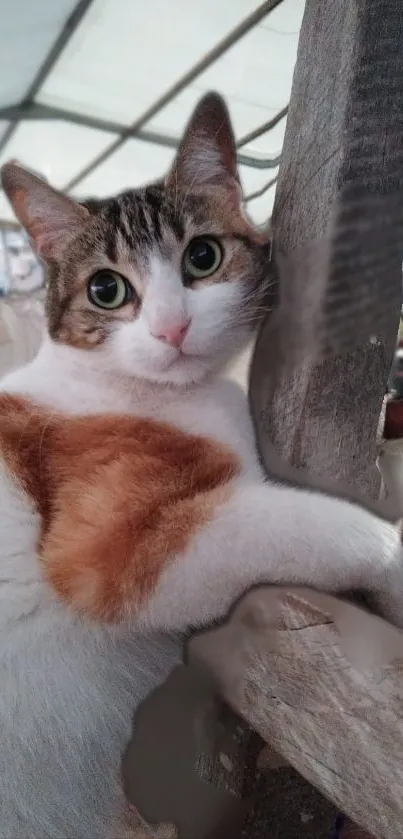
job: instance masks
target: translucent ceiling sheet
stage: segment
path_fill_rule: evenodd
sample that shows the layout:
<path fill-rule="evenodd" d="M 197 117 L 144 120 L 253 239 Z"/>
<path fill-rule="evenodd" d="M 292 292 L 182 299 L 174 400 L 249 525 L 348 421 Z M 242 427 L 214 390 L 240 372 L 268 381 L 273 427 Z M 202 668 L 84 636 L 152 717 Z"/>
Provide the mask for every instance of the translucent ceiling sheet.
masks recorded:
<path fill-rule="evenodd" d="M 46 177 L 51 183 L 60 188 L 64 187 L 79 169 L 87 164 L 94 156 L 98 154 L 113 140 L 113 136 L 103 132 L 59 121 L 27 121 L 20 123 L 0 156 L 0 166 L 6 161 L 14 158 Z"/>
<path fill-rule="evenodd" d="M 82 23 L 76 32 L 41 90 L 38 101 L 129 124 L 139 116 L 159 97 L 242 20 L 260 5 L 256 0 L 232 0 L 225 2 L 213 0 L 126 0 L 94 0 Z"/>
<path fill-rule="evenodd" d="M 204 56 L 262 4 L 262 0 L 146 0 L 94 0 L 37 94 L 36 102 L 126 124 L 134 122 Z M 206 90 L 217 89 L 227 100 L 238 141 L 274 117 L 289 101 L 299 33 L 305 0 L 284 0 L 279 6 L 265 17 L 144 126 L 146 130 L 179 138 L 195 103 Z M 19 104 L 79 0 L 0 0 L 0 105 Z M 63 121 L 27 121 L 21 120 L 0 156 L 0 165 L 7 159 L 16 158 L 49 179 L 56 187 L 63 188 L 115 140 L 117 135 Z M 156 179 L 167 171 L 173 156 L 172 149 L 131 138 L 74 188 L 77 196 L 103 196 Z M 281 153 L 286 122 L 285 117 L 277 126 L 242 147 L 241 152 L 257 159 L 273 158 Z M 240 166 L 240 174 L 245 197 L 260 191 L 277 173 L 276 169 Z M 257 223 L 263 223 L 271 213 L 275 190 L 275 184 L 248 204 L 248 211 Z M 11 220 L 13 216 L 4 197 L 0 191 L 0 220 Z M 0 141 L 9 124 L 0 120 Z"/>
<path fill-rule="evenodd" d="M 270 218 L 272 213 L 276 188 L 274 184 L 266 193 L 247 203 L 246 208 L 248 214 L 255 224 L 259 225 L 262 224 L 266 224 Z"/>
<path fill-rule="evenodd" d="M 266 223 L 271 215 L 273 207 L 276 187 L 276 185 L 274 185 L 262 195 L 247 203 L 247 211 L 252 220 L 258 225 Z"/>
<path fill-rule="evenodd" d="M 147 128 L 176 136 L 178 131 L 178 126 L 185 122 L 196 102 L 204 92 L 214 89 L 220 91 L 226 98 L 230 108 L 236 134 L 239 138 L 262 125 L 277 114 L 289 101 L 298 43 L 298 33 L 283 33 L 258 25 L 246 35 L 200 76 L 147 124 Z M 282 129 L 267 135 L 263 153 L 274 154 L 281 150 L 282 142 Z"/>
<path fill-rule="evenodd" d="M 283 144 L 286 125 L 286 115 L 280 122 L 268 131 L 244 145 L 240 150 L 241 153 L 259 159 L 276 156 L 281 153 Z M 268 114 L 268 120 L 270 120 L 272 115 Z"/>
<path fill-rule="evenodd" d="M 246 199 L 266 186 L 267 183 L 275 178 L 278 172 L 278 168 L 267 170 L 258 170 L 243 166 L 239 166 L 239 173 L 244 195 Z M 265 223 L 271 214 L 275 191 L 275 185 L 261 195 L 255 199 L 247 202 L 247 210 L 252 219 L 258 224 Z"/>
<path fill-rule="evenodd" d="M 240 165 L 238 169 L 244 196 L 246 197 L 262 187 L 277 174 L 278 169 L 268 169 L 262 170 Z"/>
<path fill-rule="evenodd" d="M 77 186 L 74 194 L 78 196 L 107 196 L 120 191 L 142 185 L 163 175 L 168 169 L 173 157 L 173 153 L 171 149 L 133 139 L 128 141 L 115 153 Z"/>
<path fill-rule="evenodd" d="M 280 34 L 293 34 L 298 33 L 301 27 L 305 6 L 305 0 L 285 0 L 285 2 L 281 3 L 268 15 L 262 21 L 261 25 Z"/>
<path fill-rule="evenodd" d="M 0 106 L 4 106 L 14 104 L 23 99 L 35 76 L 76 5 L 76 0 L 1 0 L 0 5 L 1 24 L 0 31 Z"/>

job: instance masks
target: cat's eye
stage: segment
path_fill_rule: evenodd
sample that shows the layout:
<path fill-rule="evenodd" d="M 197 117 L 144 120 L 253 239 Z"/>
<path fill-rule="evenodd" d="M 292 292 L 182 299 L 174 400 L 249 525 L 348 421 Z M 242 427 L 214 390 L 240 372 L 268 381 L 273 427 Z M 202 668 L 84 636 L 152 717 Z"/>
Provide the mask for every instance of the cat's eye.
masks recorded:
<path fill-rule="evenodd" d="M 185 252 L 183 262 L 183 268 L 185 277 L 191 280 L 203 279 L 208 277 L 215 273 L 221 265 L 223 257 L 223 251 L 221 246 L 216 239 L 209 237 L 197 237 L 190 242 Z"/>
<path fill-rule="evenodd" d="M 104 309 L 116 309 L 121 307 L 128 303 L 133 297 L 133 289 L 127 280 L 119 274 L 111 270 L 105 270 L 97 271 L 90 279 L 87 286 L 87 292 L 89 300 L 95 305 Z"/>

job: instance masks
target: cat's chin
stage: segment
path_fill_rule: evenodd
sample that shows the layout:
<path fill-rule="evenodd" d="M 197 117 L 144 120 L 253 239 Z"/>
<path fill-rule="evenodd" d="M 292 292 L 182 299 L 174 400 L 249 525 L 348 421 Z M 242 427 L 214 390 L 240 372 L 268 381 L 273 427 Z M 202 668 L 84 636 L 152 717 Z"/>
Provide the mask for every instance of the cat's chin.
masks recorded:
<path fill-rule="evenodd" d="M 212 373 L 216 371 L 218 364 L 211 364 L 211 359 L 195 356 L 189 356 L 181 354 L 165 368 L 144 368 L 137 371 L 138 377 L 158 384 L 165 385 L 169 384 L 179 386 L 191 385 L 200 383 Z"/>
<path fill-rule="evenodd" d="M 178 352 L 175 356 L 154 358 L 151 353 L 148 359 L 140 359 L 135 353 L 131 356 L 134 360 L 127 369 L 128 353 L 120 354 L 115 361 L 115 368 L 117 373 L 126 375 L 163 386 L 168 385 L 182 387 L 200 384 L 207 379 L 222 372 L 247 344 L 247 333 L 243 342 L 238 340 L 236 345 L 223 346 L 213 354 L 192 354 L 184 352 Z"/>

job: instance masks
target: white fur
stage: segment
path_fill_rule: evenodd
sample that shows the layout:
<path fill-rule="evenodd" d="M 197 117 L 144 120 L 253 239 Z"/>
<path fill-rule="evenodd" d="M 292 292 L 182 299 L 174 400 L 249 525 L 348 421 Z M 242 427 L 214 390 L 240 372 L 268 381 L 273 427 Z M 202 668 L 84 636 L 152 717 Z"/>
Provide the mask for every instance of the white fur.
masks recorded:
<path fill-rule="evenodd" d="M 167 635 L 137 635 L 127 627 L 110 629 L 88 625 L 68 612 L 44 585 L 34 550 L 38 529 L 37 515 L 1 466 L 0 471 L 1 560 L 0 567 L 0 836 L 4 839 L 79 839 L 108 839 L 111 823 L 119 818 L 118 777 L 121 757 L 130 737 L 132 716 L 136 706 L 158 682 L 162 680 L 180 657 L 180 643 Z"/>
<path fill-rule="evenodd" d="M 191 154 L 183 156 L 182 164 L 183 168 L 183 175 L 186 182 L 191 183 L 195 182 L 199 184 L 207 183 L 212 184 L 215 179 L 222 177 L 227 174 L 222 161 L 222 156 L 215 140 L 211 138 L 208 132 L 201 134 L 198 144 L 192 148 Z"/>
<path fill-rule="evenodd" d="M 35 512 L 4 470 L 0 473 L 2 554 L 0 566 L 0 839 L 104 839 L 119 806 L 117 783 L 121 756 L 130 734 L 133 712 L 140 699 L 161 680 L 180 655 L 180 644 L 167 634 L 147 637 L 144 632 L 179 630 L 224 616 L 234 599 L 257 582 L 300 583 L 335 591 L 359 585 L 375 593 L 378 607 L 389 618 L 402 625 L 403 577 L 400 541 L 396 529 L 355 505 L 264 481 L 257 459 L 245 395 L 233 383 L 214 377 L 200 380 L 216 363 L 216 355 L 234 339 L 226 335 L 229 296 L 222 289 L 211 287 L 203 296 L 178 294 L 175 303 L 194 316 L 184 349 L 199 355 L 196 359 L 182 355 L 141 333 L 123 327 L 103 350 L 81 351 L 54 344 L 47 338 L 35 361 L 3 380 L 2 390 L 30 396 L 41 403 L 70 413 L 121 412 L 167 420 L 188 431 L 211 436 L 231 445 L 242 461 L 242 475 L 235 481 L 231 497 L 216 513 L 213 522 L 195 537 L 189 550 L 167 568 L 148 607 L 136 617 L 138 627 L 105 628 L 81 621 L 63 607 L 44 584 L 34 548 L 38 524 Z M 204 310 L 206 335 L 194 315 Z M 163 368 L 170 356 L 169 374 L 164 381 Z"/>

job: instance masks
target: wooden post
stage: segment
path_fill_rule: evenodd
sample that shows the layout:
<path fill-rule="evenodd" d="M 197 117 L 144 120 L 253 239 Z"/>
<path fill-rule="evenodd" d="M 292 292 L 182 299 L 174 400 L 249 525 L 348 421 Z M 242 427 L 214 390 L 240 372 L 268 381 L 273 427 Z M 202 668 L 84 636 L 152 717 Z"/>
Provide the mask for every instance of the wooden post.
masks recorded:
<path fill-rule="evenodd" d="M 260 451 L 269 471 L 281 471 L 280 462 L 273 457 L 272 446 L 291 465 L 304 468 L 324 479 L 337 479 L 375 498 L 379 491 L 379 477 L 376 468 L 376 429 L 395 344 L 402 293 L 401 269 L 403 242 L 403 19 L 400 0 L 307 0 L 300 40 L 273 218 L 274 253 L 280 274 L 280 308 L 262 327 L 252 366 L 250 396 Z"/>

